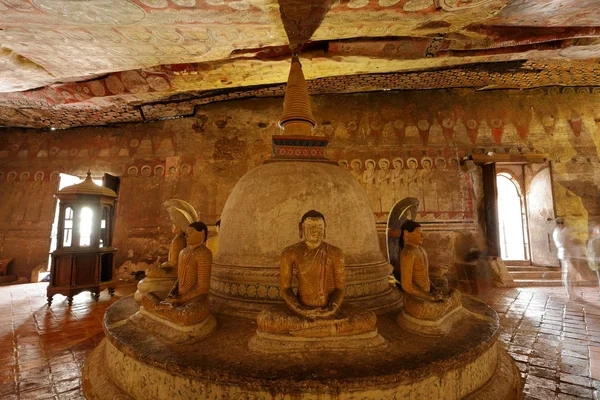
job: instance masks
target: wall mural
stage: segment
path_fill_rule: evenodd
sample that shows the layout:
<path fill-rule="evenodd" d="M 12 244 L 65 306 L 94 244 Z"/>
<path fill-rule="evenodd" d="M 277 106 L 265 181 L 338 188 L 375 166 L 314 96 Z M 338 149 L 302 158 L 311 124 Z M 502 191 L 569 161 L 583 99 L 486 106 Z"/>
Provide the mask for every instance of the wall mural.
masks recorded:
<path fill-rule="evenodd" d="M 417 197 L 421 203 L 419 220 L 425 223 L 430 233 L 431 263 L 449 262 L 456 231 L 477 235 L 477 205 L 480 198 L 479 178 L 459 165 L 464 157 L 474 153 L 491 154 L 548 154 L 552 162 L 553 186 L 558 214 L 582 221 L 582 231 L 600 215 L 598 196 L 600 185 L 598 96 L 571 88 L 562 88 L 557 94 L 551 89 L 526 92 L 501 91 L 492 93 L 438 92 L 314 96 L 311 101 L 320 124 L 313 133 L 331 138 L 327 156 L 345 168 L 365 190 L 380 229 L 385 225 L 390 207 L 405 195 Z M 197 110 L 192 118 L 178 119 L 151 124 L 132 124 L 105 128 L 83 128 L 60 131 L 11 130 L 4 133 L 0 147 L 0 210 L 10 213 L 0 215 L 0 251 L 6 254 L 27 248 L 27 255 L 14 253 L 14 268 L 27 272 L 47 258 L 55 188 L 59 172 L 83 176 L 89 167 L 97 174 L 105 172 L 122 177 L 115 240 L 120 250 L 116 265 L 143 263 L 148 265 L 165 256 L 170 235 L 168 217 L 162 214 L 162 201 L 173 197 L 188 199 L 209 223 L 217 220 L 231 190 L 244 173 L 263 162 L 271 153 L 271 135 L 281 133 L 276 123 L 281 111 L 281 98 L 272 98 L 206 105 Z M 33 229 L 37 236 L 24 247 L 23 243 L 31 238 Z M 540 93 L 544 101 L 535 100 Z"/>
<path fill-rule="evenodd" d="M 471 182 L 467 174 L 460 169 L 458 158 L 444 157 L 430 150 L 427 156 L 417 157 L 410 156 L 386 158 L 346 159 L 339 159 L 338 164 L 343 168 L 349 171 L 365 190 L 370 201 L 373 210 L 379 220 L 388 213 L 396 202 L 406 197 L 414 197 L 420 200 L 420 220 L 474 220 L 474 207 Z"/>

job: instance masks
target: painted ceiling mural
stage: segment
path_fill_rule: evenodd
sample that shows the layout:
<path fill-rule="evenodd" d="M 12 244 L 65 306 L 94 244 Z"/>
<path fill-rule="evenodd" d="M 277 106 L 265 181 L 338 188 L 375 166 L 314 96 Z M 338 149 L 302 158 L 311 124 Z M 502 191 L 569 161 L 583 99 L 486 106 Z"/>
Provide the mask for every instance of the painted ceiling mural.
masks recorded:
<path fill-rule="evenodd" d="M 179 0 L 0 0 L 0 127 L 65 128 L 88 125 L 98 125 L 190 115 L 195 105 L 241 97 L 279 95 L 287 76 L 291 51 L 299 51 L 312 93 L 354 92 L 395 89 L 423 89 L 465 87 L 480 89 L 516 88 L 521 89 L 548 86 L 600 86 L 600 8 L 594 0 Z"/>

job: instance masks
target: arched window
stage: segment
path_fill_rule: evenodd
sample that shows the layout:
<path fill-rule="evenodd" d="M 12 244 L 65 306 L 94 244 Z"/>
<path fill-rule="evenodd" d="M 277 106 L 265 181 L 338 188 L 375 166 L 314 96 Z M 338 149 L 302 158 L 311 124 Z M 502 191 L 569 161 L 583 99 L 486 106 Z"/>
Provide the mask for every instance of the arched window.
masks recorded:
<path fill-rule="evenodd" d="M 497 183 L 498 203 L 498 218 L 499 222 L 498 227 L 499 231 L 501 256 L 503 260 L 525 261 L 529 260 L 528 243 L 524 202 L 522 193 L 518 183 L 513 178 L 510 174 L 502 172 L 497 174 L 496 179 Z"/>

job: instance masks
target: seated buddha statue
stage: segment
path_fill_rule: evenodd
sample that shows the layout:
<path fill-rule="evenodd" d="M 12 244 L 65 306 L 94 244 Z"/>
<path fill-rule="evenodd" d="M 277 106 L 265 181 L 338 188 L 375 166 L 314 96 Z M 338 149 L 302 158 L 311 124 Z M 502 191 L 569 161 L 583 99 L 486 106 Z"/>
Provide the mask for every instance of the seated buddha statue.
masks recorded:
<path fill-rule="evenodd" d="M 178 276 L 178 259 L 180 251 L 186 247 L 186 231 L 189 224 L 198 220 L 198 215 L 192 206 L 188 203 L 179 199 L 170 199 L 164 203 L 172 223 L 172 232 L 175 235 L 170 244 L 167 261 L 157 266 L 150 268 L 145 271 L 145 278 L 138 283 L 138 287 L 135 296 L 136 301 L 140 302 L 144 294 L 152 291 L 157 293 L 164 298 L 172 287 Z"/>
<path fill-rule="evenodd" d="M 258 333 L 262 332 L 281 335 L 289 335 L 297 337 L 315 338 L 342 335 L 349 335 L 375 331 L 376 317 L 374 313 L 357 308 L 343 305 L 345 289 L 345 271 L 344 256 L 341 249 L 323 241 L 325 234 L 325 217 L 319 212 L 312 210 L 303 215 L 299 224 L 302 241 L 285 248 L 281 254 L 280 283 L 280 294 L 286 305 L 274 310 L 264 310 L 257 318 Z M 294 276 L 297 280 L 297 293 L 291 288 Z"/>
<path fill-rule="evenodd" d="M 167 261 L 161 264 L 157 267 L 146 270 L 145 275 L 148 277 L 156 278 L 161 277 L 177 276 L 178 259 L 180 251 L 186 247 L 186 233 L 175 225 L 174 224 L 172 227 L 172 233 L 175 235 L 171 242 L 169 249 L 168 257 Z"/>
<path fill-rule="evenodd" d="M 200 323 L 209 315 L 208 295 L 212 262 L 212 253 L 205 245 L 208 228 L 203 222 L 194 222 L 189 225 L 186 234 L 186 247 L 178 254 L 177 281 L 165 299 L 154 292 L 147 292 L 142 298 L 143 311 L 178 325 L 188 326 Z"/>
<path fill-rule="evenodd" d="M 400 253 L 400 282 L 403 293 L 404 308 L 401 317 L 408 315 L 408 319 L 419 324 L 414 320 L 441 321 L 446 316 L 461 307 L 460 292 L 448 289 L 447 285 L 437 285 L 431 280 L 427 254 L 421 246 L 423 239 L 423 235 L 421 225 L 411 220 L 407 220 L 401 227 L 400 245 L 402 249 Z M 429 334 L 441 333 L 433 329 Z M 440 329 L 445 331 L 448 327 Z"/>
<path fill-rule="evenodd" d="M 214 257 L 215 257 L 218 251 L 219 245 L 219 236 L 221 220 L 220 219 L 216 222 L 215 227 L 215 235 L 207 239 L 206 244 L 207 248 L 212 252 L 213 256 Z"/>

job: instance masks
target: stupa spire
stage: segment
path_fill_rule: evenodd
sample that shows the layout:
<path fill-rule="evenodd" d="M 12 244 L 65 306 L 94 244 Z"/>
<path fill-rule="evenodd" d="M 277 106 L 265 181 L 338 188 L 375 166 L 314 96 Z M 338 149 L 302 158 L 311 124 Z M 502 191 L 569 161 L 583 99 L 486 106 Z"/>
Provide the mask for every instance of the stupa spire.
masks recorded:
<path fill-rule="evenodd" d="M 283 114 L 279 121 L 279 126 L 284 130 L 286 135 L 294 135 L 307 136 L 311 134 L 312 129 L 316 126 L 316 122 L 312 114 L 311 105 L 307 87 L 301 65 L 297 56 L 293 55 L 285 93 Z"/>

